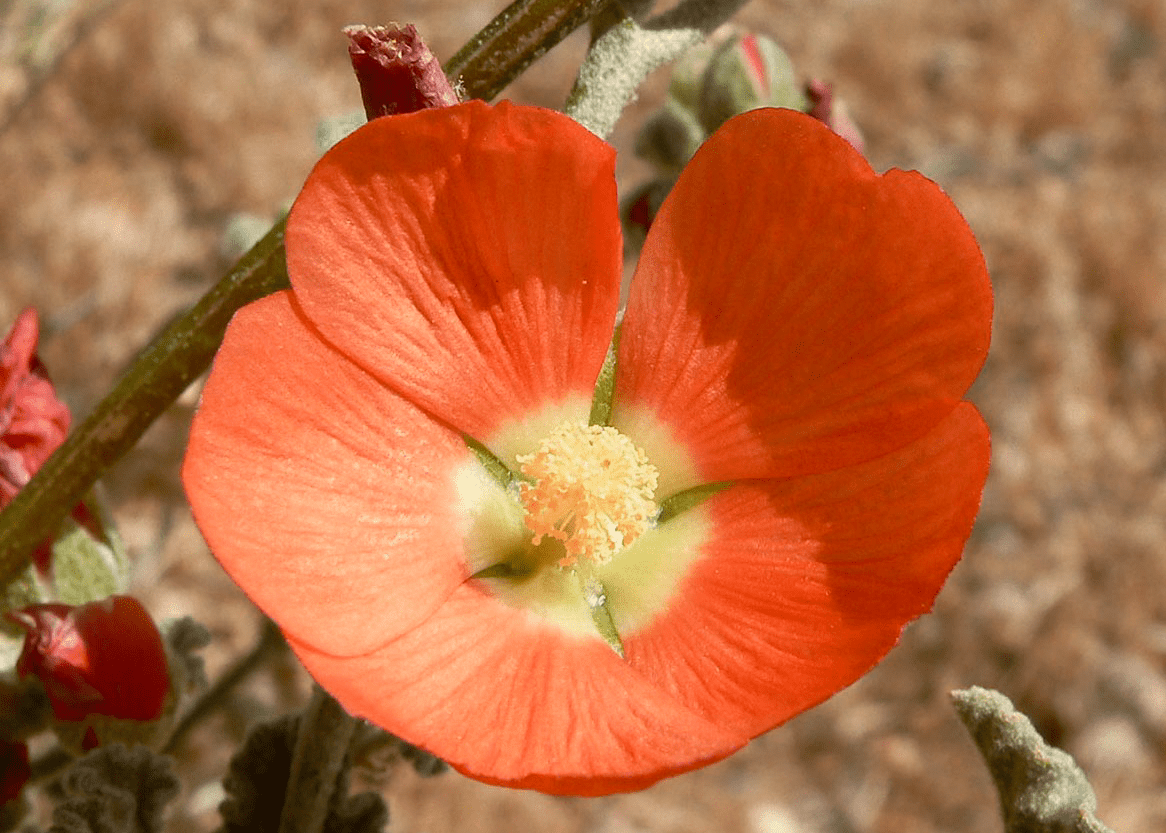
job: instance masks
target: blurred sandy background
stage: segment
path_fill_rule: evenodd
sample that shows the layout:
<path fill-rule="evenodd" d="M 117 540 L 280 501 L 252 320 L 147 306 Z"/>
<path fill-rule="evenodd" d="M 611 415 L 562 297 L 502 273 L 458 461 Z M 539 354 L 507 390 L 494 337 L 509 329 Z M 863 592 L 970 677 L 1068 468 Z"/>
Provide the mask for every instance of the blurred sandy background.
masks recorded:
<path fill-rule="evenodd" d="M 1157 0 L 980 0 L 941 4 L 922 0 L 755 0 L 737 20 L 780 40 L 802 73 L 833 81 L 865 132 L 874 167 L 918 167 L 948 189 L 984 245 L 998 306 L 992 355 L 972 394 L 994 431 L 994 466 L 976 532 L 933 613 L 909 628 L 899 648 L 868 678 L 722 763 L 638 794 L 591 800 L 561 799 L 484 787 L 453 774 L 423 781 L 403 766 L 383 777 L 396 831 L 443 833 L 447 831 L 853 833 L 980 833 L 1000 830 L 993 787 L 946 699 L 949 689 L 975 684 L 999 688 L 1030 714 L 1046 737 L 1075 754 L 1098 790 L 1101 820 L 1125 833 L 1166 830 L 1166 136 L 1166 12 Z M 439 0 L 93 0 L 95 14 L 56 68 L 14 27 L 22 2 L 8 0 L 0 49 L 0 326 L 32 303 L 46 316 L 43 355 L 76 415 L 84 416 L 155 329 L 203 293 L 230 263 L 219 251 L 228 220 L 239 211 L 270 217 L 291 199 L 315 159 L 316 122 L 360 108 L 339 28 L 350 23 L 415 22 L 443 60 L 505 4 Z M 192 524 L 176 477 L 196 389 L 165 416 L 107 481 L 116 513 L 134 555 L 139 590 L 159 618 L 193 613 L 215 632 L 207 657 L 212 676 L 255 639 L 256 614 L 212 561 Z M 295 707 L 307 686 L 286 659 L 257 676 L 177 752 L 188 789 L 174 809 L 173 831 L 212 829 L 219 795 L 214 782 L 247 719 Z M 560 107 L 586 42 L 577 36 L 541 60 L 507 95 L 522 101 Z M 621 124 L 615 140 L 622 149 L 663 88 L 659 75 Z M 630 186 L 643 171 L 625 154 L 620 182 Z"/>

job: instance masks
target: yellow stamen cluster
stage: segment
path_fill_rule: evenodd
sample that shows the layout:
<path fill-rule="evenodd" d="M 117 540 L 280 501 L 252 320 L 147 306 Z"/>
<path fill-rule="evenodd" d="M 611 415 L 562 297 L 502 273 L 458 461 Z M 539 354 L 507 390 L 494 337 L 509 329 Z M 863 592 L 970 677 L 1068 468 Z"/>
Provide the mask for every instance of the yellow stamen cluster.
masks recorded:
<path fill-rule="evenodd" d="M 520 497 L 526 512 L 526 525 L 533 535 L 532 543 L 537 546 L 546 538 L 562 541 L 566 554 L 559 562 L 561 566 L 573 566 L 581 555 L 594 564 L 605 563 L 630 544 L 652 525 L 658 507 L 653 501 L 659 473 L 648 461 L 644 452 L 627 437 L 613 427 L 565 423 L 540 443 L 539 449 L 531 454 L 518 456 L 521 473 L 530 481 L 519 484 Z"/>

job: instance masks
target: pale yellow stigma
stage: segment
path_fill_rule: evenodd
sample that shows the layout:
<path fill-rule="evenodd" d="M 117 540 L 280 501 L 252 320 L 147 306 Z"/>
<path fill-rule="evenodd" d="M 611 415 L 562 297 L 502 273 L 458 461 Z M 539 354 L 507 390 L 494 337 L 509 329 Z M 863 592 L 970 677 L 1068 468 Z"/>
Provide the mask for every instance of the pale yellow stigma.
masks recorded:
<path fill-rule="evenodd" d="M 654 497 L 659 473 L 639 447 L 614 428 L 569 422 L 558 426 L 533 454 L 517 456 L 521 473 L 530 481 L 519 484 L 520 497 L 535 547 L 548 538 L 562 542 L 566 554 L 559 562 L 561 566 L 573 566 L 581 556 L 595 564 L 605 563 L 651 527 L 658 509 Z"/>

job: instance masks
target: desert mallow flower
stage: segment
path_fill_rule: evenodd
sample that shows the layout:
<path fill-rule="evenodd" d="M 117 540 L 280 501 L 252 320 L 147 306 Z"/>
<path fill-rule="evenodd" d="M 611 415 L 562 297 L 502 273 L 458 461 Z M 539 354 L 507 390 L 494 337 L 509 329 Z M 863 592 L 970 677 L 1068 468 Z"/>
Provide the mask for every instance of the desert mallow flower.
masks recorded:
<path fill-rule="evenodd" d="M 988 430 L 963 396 L 987 355 L 992 301 L 984 263 L 968 226 L 939 188 L 916 173 L 876 174 L 852 147 L 813 118 L 787 110 L 757 110 L 729 120 L 697 153 L 663 206 L 643 249 L 614 349 L 615 374 L 602 373 L 616 322 L 622 266 L 612 148 L 560 114 L 535 108 L 473 103 L 373 121 L 333 148 L 313 170 L 289 217 L 286 242 L 291 289 L 243 308 L 228 329 L 193 425 L 183 476 L 197 522 L 224 568 L 280 626 L 310 673 L 346 707 L 484 781 L 565 793 L 593 794 L 633 789 L 716 760 L 859 678 L 894 645 L 905 623 L 929 609 L 969 534 L 988 467 Z"/>

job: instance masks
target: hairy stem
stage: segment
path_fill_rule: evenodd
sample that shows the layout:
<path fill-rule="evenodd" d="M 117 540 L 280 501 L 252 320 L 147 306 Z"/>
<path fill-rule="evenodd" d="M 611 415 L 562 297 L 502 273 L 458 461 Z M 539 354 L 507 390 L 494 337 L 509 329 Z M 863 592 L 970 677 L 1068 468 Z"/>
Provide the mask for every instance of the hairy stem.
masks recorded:
<path fill-rule="evenodd" d="M 301 718 L 280 825 L 278 833 L 321 833 L 330 808 L 334 802 L 334 794 L 342 781 L 341 776 L 356 727 L 356 721 L 330 695 L 317 685 L 313 690 L 313 696 Z"/>
<path fill-rule="evenodd" d="M 467 97 L 490 100 L 534 61 L 609 4 L 610 0 L 515 0 L 474 37 L 443 66 L 446 75 L 456 84 L 460 81 Z"/>

